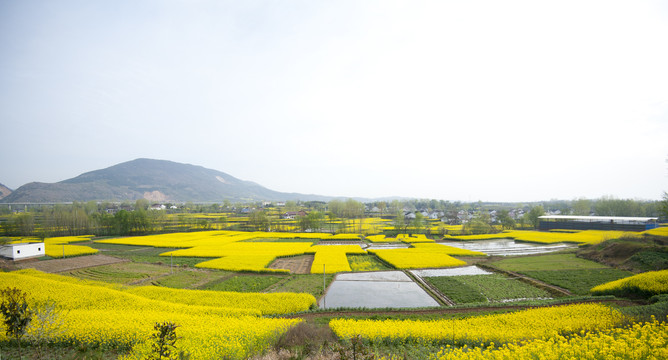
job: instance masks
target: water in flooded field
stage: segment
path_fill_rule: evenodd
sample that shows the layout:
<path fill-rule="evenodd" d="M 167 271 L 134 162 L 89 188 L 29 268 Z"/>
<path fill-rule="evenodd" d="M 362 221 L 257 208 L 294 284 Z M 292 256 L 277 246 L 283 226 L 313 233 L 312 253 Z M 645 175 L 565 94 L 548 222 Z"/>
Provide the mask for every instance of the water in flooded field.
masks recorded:
<path fill-rule="evenodd" d="M 493 256 L 531 255 L 533 254 L 548 253 L 578 247 L 574 244 L 559 243 L 553 244 L 542 244 L 521 242 L 517 242 L 512 239 L 495 239 L 493 240 L 465 241 L 439 242 L 441 244 L 470 250 L 482 252 L 488 255 Z"/>
<path fill-rule="evenodd" d="M 321 299 L 319 304 L 320 308 L 404 308 L 435 307 L 440 305 L 417 284 L 401 271 L 384 271 L 380 272 L 352 273 L 339 274 L 330 285 L 325 296 Z"/>
<path fill-rule="evenodd" d="M 482 269 L 476 266 L 465 266 L 463 267 L 452 268 L 438 269 L 433 269 L 411 270 L 410 272 L 415 275 L 421 277 L 430 277 L 451 276 L 474 275 L 488 275 L 493 273 Z"/>

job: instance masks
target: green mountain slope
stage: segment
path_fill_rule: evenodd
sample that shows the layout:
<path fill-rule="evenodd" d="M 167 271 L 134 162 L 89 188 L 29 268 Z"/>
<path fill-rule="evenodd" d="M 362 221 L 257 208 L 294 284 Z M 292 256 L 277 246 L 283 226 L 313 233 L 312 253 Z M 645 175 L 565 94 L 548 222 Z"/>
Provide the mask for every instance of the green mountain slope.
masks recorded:
<path fill-rule="evenodd" d="M 210 202 L 228 200 L 236 201 L 259 200 L 320 200 L 327 201 L 330 197 L 292 193 L 284 193 L 271 190 L 249 181 L 244 181 L 222 172 L 198 166 L 162 160 L 144 159 L 137 159 L 106 168 L 85 173 L 74 178 L 55 183 L 42 183 L 34 182 L 22 186 L 0 201 L 5 203 L 40 202 L 58 202 L 102 200 L 135 200 L 141 198 L 146 198 L 152 201 L 181 201 Z"/>

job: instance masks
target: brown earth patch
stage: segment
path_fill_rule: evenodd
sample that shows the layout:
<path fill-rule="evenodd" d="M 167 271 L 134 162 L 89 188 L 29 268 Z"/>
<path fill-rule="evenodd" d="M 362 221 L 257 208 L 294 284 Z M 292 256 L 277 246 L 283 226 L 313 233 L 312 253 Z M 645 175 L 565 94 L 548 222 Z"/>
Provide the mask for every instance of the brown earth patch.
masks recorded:
<path fill-rule="evenodd" d="M 287 257 L 275 259 L 269 266 L 269 268 L 274 269 L 285 269 L 289 270 L 292 274 L 310 274 L 312 263 L 313 263 L 314 255 L 301 255 L 299 256 Z"/>
<path fill-rule="evenodd" d="M 47 260 L 43 261 L 17 262 L 15 266 L 22 269 L 30 268 L 49 273 L 56 273 L 90 267 L 124 262 L 128 262 L 128 260 L 105 255 L 90 255 L 86 256 L 82 256 L 62 259 Z"/>

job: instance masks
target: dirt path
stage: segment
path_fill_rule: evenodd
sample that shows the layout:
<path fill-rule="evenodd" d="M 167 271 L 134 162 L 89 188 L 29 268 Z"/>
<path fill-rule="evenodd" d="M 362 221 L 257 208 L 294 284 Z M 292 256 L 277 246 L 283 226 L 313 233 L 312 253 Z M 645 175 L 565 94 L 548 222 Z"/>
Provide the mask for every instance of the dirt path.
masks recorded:
<path fill-rule="evenodd" d="M 39 261 L 22 262 L 14 264 L 19 268 L 23 269 L 30 268 L 49 273 L 56 273 L 79 269 L 96 266 L 113 264 L 118 263 L 127 262 L 130 260 L 104 255 L 88 255 L 62 259 L 58 259 Z"/>
<path fill-rule="evenodd" d="M 461 314 L 483 312 L 502 310 L 522 310 L 526 309 L 557 306 L 573 304 L 588 303 L 599 303 L 612 304 L 620 306 L 633 306 L 639 304 L 630 300 L 608 299 L 592 299 L 588 300 L 568 301 L 557 304 L 542 306 L 520 305 L 490 306 L 486 307 L 454 308 L 443 307 L 431 309 L 409 310 L 372 310 L 361 311 L 357 310 L 343 311 L 322 311 L 284 316 L 286 318 L 299 318 L 307 320 L 324 317 L 368 316 L 369 317 L 373 316 L 410 315 Z"/>
<path fill-rule="evenodd" d="M 300 256 L 295 256 L 291 257 L 277 258 L 268 268 L 275 269 L 285 269 L 289 270 L 293 274 L 310 274 L 311 268 L 313 262 L 314 256 L 312 255 L 304 255 Z"/>

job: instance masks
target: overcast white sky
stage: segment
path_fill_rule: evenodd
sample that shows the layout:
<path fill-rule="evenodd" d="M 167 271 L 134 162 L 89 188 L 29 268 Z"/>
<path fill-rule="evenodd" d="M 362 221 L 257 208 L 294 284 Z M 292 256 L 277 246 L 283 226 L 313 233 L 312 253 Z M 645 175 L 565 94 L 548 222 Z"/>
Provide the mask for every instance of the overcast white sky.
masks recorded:
<path fill-rule="evenodd" d="M 280 191 L 356 197 L 400 196 L 470 201 L 530 201 L 611 195 L 620 198 L 659 199 L 668 182 L 668 1 L 175 1 L 0 0 L 0 182 L 14 189 L 30 181 L 55 182 L 140 157 L 170 160 L 204 166 Z"/>

